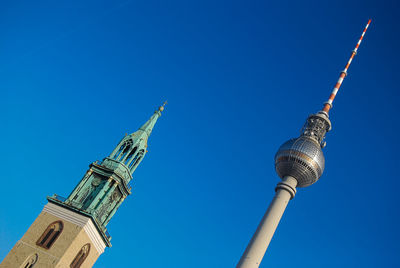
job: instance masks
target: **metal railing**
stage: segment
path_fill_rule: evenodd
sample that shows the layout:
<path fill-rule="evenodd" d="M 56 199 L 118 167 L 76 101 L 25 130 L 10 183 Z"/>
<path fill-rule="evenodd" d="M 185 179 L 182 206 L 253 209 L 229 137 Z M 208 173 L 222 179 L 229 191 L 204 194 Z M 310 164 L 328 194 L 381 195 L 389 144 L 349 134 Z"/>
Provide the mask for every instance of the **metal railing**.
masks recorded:
<path fill-rule="evenodd" d="M 55 194 L 52 196 L 51 197 L 59 201 L 64 202 L 68 199 L 67 198 L 60 196 L 56 194 Z"/>

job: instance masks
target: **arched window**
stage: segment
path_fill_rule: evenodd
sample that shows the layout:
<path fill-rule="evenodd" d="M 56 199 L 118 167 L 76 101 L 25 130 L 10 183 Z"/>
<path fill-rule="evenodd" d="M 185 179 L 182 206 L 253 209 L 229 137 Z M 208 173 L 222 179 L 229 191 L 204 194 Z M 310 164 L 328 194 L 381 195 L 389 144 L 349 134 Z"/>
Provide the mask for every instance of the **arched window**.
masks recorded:
<path fill-rule="evenodd" d="M 131 144 L 128 143 L 124 150 L 123 150 L 121 155 L 120 156 L 119 158 L 118 156 L 118 161 L 122 161 L 126 155 L 129 151 L 131 147 Z"/>
<path fill-rule="evenodd" d="M 125 142 L 124 144 L 120 146 L 119 150 L 117 151 L 113 157 L 113 159 L 117 159 L 117 158 L 124 148 L 126 144 Z"/>
<path fill-rule="evenodd" d="M 139 163 L 139 162 L 142 157 L 144 153 L 144 152 L 143 148 L 142 151 L 141 149 L 132 161 L 129 166 L 130 169 L 131 167 L 131 171 L 132 170 L 134 166 L 138 163 Z"/>
<path fill-rule="evenodd" d="M 63 225 L 61 221 L 56 221 L 49 225 L 45 231 L 41 236 L 36 243 L 37 245 L 46 249 L 50 249 L 51 247 L 54 243 L 61 233 L 63 229 Z"/>
<path fill-rule="evenodd" d="M 87 257 L 90 251 L 90 244 L 85 244 L 78 253 L 70 265 L 70 268 L 79 268 L 85 260 Z"/>
<path fill-rule="evenodd" d="M 136 148 L 135 146 L 129 154 L 125 161 L 125 164 L 129 163 L 129 161 L 133 156 L 137 150 L 137 146 Z"/>
<path fill-rule="evenodd" d="M 19 267 L 23 268 L 33 268 L 36 263 L 38 259 L 38 254 L 34 254 L 30 256 L 29 256 L 25 262 Z"/>

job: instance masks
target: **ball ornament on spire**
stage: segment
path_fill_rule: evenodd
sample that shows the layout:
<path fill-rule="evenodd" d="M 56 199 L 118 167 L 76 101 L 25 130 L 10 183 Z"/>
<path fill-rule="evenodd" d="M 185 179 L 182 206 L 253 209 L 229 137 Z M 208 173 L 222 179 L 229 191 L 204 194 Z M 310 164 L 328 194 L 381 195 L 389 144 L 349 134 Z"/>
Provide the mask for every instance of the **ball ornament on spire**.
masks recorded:
<path fill-rule="evenodd" d="M 167 103 L 167 101 L 165 101 L 162 106 L 160 106 L 158 110 L 161 112 L 164 111 L 164 108 Z"/>

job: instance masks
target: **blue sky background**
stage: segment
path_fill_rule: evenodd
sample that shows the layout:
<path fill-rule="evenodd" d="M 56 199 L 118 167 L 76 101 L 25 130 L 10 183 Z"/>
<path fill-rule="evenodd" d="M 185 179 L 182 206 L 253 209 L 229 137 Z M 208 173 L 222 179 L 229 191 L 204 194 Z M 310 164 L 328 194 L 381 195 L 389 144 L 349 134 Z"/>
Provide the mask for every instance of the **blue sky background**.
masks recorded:
<path fill-rule="evenodd" d="M 0 134 L 2 182 L 0 190 L 0 260 L 4 257 L 32 223 L 46 203 L 46 196 L 55 193 L 66 197 L 82 177 L 91 162 L 107 156 L 122 137 L 140 127 L 165 99 L 169 102 L 149 141 L 149 152 L 134 175 L 134 191 L 121 207 L 108 226 L 113 244 L 94 265 L 99 268 L 120 267 L 234 267 L 245 248 L 274 194 L 274 187 L 279 181 L 274 169 L 273 157 L 279 146 L 288 139 L 297 136 L 307 116 L 321 109 L 369 18 L 372 23 L 335 101 L 331 114 L 333 129 L 327 136 L 325 173 L 315 185 L 300 190 L 287 209 L 260 267 L 399 267 L 400 211 L 398 205 L 399 176 L 398 107 L 399 50 L 400 44 L 398 21 L 399 5 L 393 1 L 80 1 L 13 1 L 0 2 L 0 115 L 2 125 Z"/>

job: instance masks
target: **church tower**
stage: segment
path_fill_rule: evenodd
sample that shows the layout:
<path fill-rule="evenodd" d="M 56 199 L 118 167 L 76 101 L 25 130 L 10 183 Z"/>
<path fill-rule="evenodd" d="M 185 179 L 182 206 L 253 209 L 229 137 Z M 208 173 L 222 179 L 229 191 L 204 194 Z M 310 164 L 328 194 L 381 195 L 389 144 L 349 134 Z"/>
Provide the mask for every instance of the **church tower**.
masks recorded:
<path fill-rule="evenodd" d="M 104 158 L 102 162 L 97 161 L 89 165 L 89 169 L 70 195 L 66 199 L 56 194 L 47 198 L 48 202 L 39 215 L 24 235 L 15 245 L 0 265 L 0 268 L 85 268 L 92 267 L 96 260 L 104 251 L 105 247 L 111 247 L 111 237 L 107 231 L 107 225 L 127 196 L 131 194 L 131 188 L 130 183 L 133 173 L 143 159 L 147 151 L 147 142 L 154 126 L 164 108 L 165 102 L 139 130 L 123 138 L 109 156 Z"/>

